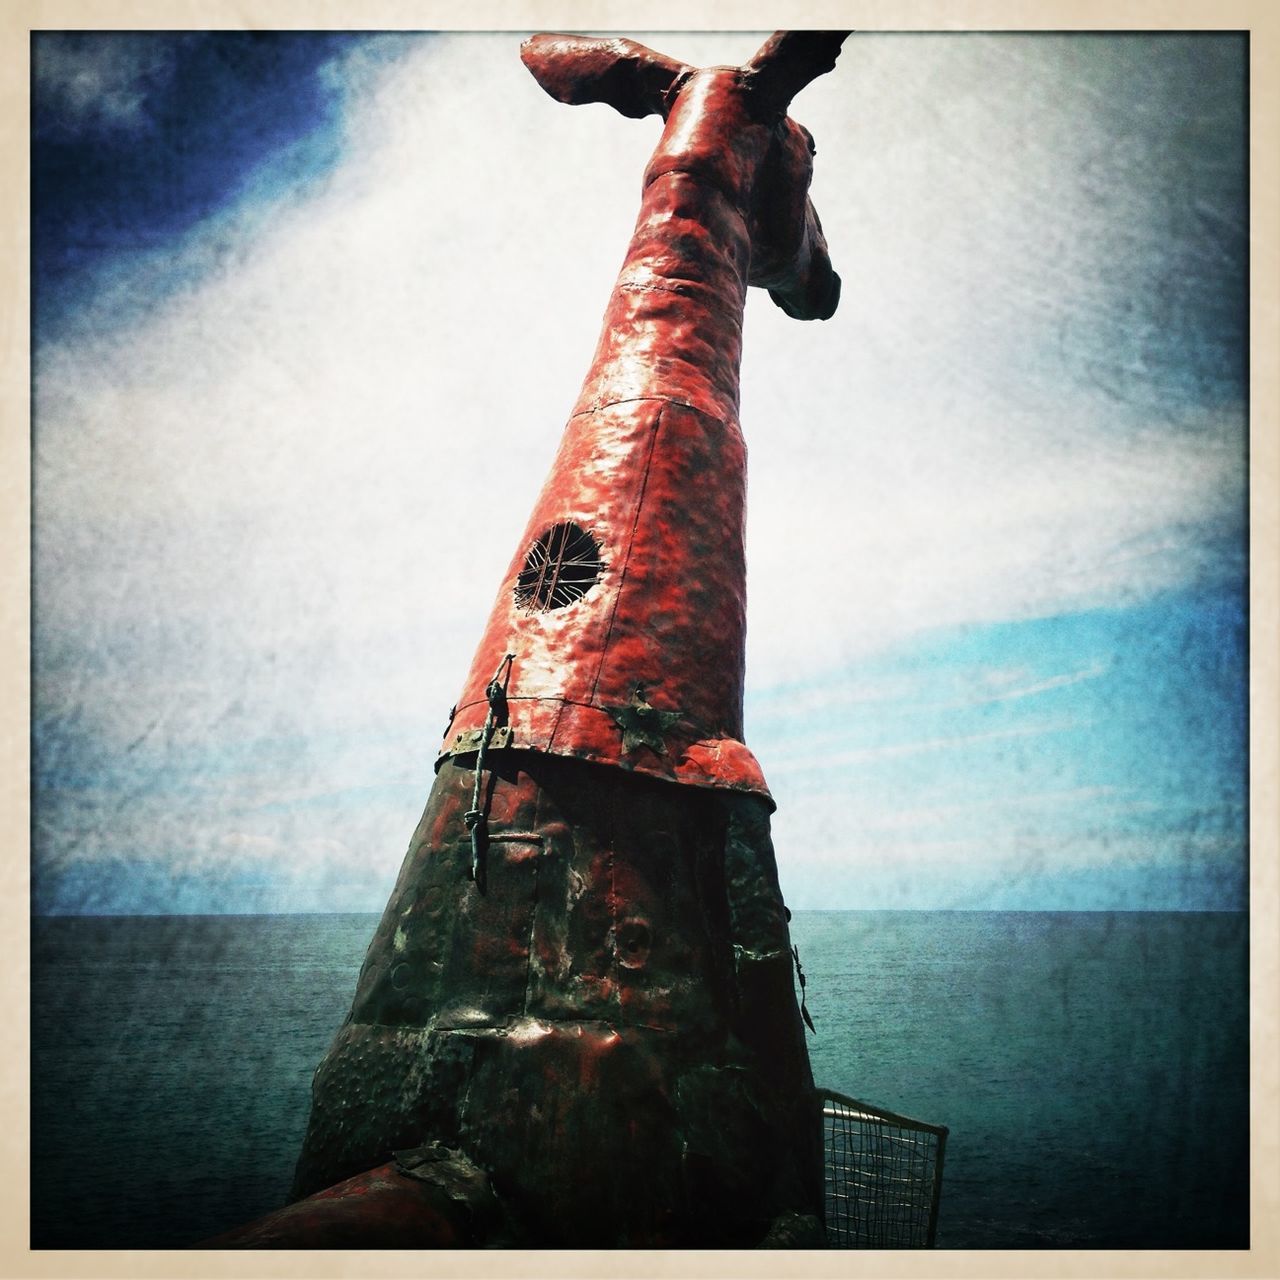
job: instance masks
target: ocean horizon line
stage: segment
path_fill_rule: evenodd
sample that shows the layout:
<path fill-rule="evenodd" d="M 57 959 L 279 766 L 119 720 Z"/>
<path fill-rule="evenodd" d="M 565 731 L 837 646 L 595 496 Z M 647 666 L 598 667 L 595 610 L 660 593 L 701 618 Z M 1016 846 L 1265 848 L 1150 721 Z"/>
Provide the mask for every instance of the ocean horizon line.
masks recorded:
<path fill-rule="evenodd" d="M 1239 907 L 1032 907 L 824 907 L 820 908 L 796 907 L 790 909 L 793 915 L 889 914 L 1115 915 L 1197 914 L 1202 915 L 1249 915 L 1250 906 Z M 292 918 L 350 916 L 381 917 L 383 909 L 336 909 L 330 910 L 241 911 L 67 911 L 31 912 L 30 919 L 207 919 Z"/>

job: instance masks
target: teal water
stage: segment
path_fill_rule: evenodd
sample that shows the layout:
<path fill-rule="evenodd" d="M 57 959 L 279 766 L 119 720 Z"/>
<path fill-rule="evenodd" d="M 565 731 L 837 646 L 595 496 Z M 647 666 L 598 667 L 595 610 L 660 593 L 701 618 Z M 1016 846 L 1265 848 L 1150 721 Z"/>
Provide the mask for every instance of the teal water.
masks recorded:
<path fill-rule="evenodd" d="M 1248 1245 L 1248 1074 L 1247 915 L 1232 913 L 876 913 L 797 913 L 793 928 L 807 975 L 808 1004 L 817 1029 L 809 1048 L 816 1082 L 879 1106 L 949 1127 L 937 1244 L 949 1248 L 1228 1248 Z"/>
<path fill-rule="evenodd" d="M 1167 1248 L 1244 1247 L 1247 1243 L 1247 917 L 1239 914 L 797 912 L 792 926 L 807 976 L 807 1002 L 817 1028 L 809 1047 L 818 1084 L 950 1128 L 937 1245 L 946 1248 L 1057 1247 Z M 376 915 L 264 917 L 37 918 L 33 921 L 32 1050 L 32 1246 L 38 1248 L 179 1248 L 282 1204 L 306 1122 L 311 1075 L 345 1014 Z"/>

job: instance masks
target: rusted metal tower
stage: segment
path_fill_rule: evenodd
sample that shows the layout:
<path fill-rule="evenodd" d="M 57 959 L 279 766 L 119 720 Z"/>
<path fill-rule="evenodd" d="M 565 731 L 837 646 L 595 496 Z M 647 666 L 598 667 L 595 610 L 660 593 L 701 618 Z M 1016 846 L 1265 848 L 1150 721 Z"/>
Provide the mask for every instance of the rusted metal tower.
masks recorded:
<path fill-rule="evenodd" d="M 790 316 L 827 319 L 840 293 L 808 191 L 815 149 L 810 134 L 786 115 L 793 95 L 833 66 L 846 32 L 778 32 L 745 66 L 693 69 L 627 40 L 540 35 L 522 45 L 525 66 L 562 103 L 607 102 L 626 116 L 662 115 L 666 126 L 645 171 L 641 208 L 586 379 L 547 480 L 501 587 L 440 751 L 435 784 L 365 961 L 350 1014 L 315 1076 L 310 1122 L 293 1189 L 299 1202 L 222 1242 L 247 1245 L 492 1243 L 649 1247 L 822 1243 L 822 1175 L 819 1115 L 793 983 L 792 952 L 768 826 L 774 801 L 743 738 L 745 453 L 738 417 L 742 320 L 748 285 L 763 286 Z"/>

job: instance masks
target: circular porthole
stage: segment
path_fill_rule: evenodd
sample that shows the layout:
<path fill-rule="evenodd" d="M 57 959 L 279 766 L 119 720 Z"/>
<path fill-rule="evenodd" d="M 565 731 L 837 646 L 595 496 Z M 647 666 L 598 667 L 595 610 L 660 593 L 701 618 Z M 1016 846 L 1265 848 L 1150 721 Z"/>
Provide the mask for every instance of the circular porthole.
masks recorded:
<path fill-rule="evenodd" d="M 564 607 L 583 597 L 596 582 L 603 567 L 598 544 L 591 534 L 573 522 L 562 522 L 553 526 L 535 540 L 517 577 L 514 592 L 517 603 L 529 609 L 545 611 Z"/>

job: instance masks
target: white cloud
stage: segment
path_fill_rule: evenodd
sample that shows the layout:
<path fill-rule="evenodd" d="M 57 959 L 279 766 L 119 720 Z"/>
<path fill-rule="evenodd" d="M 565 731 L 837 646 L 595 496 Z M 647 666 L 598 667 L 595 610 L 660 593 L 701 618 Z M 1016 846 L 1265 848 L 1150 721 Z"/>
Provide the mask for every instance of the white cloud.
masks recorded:
<path fill-rule="evenodd" d="M 37 92 L 47 116 L 69 131 L 138 131 L 150 124 L 146 109 L 149 96 L 171 79 L 175 69 L 173 40 L 119 33 L 109 39 L 69 32 L 43 32 L 36 35 L 33 66 Z"/>
<path fill-rule="evenodd" d="M 1239 833 L 1161 831 L 1157 833 L 1086 835 L 1064 842 L 1054 834 L 1043 836 L 1000 832 L 987 839 L 949 840 L 886 837 L 868 842 L 858 850 L 857 861 L 871 866 L 881 862 L 901 868 L 937 867 L 952 862 L 967 870 L 979 870 L 983 876 L 993 873 L 1023 874 L 1028 867 L 1059 872 L 1105 867 L 1141 866 L 1168 860 L 1171 856 L 1190 854 L 1231 859 L 1240 853 L 1245 845 Z"/>
<path fill-rule="evenodd" d="M 158 722 L 176 743 L 225 732 L 230 707 L 241 739 L 413 729 L 426 790 L 430 758 L 590 357 L 659 125 L 551 102 L 519 63 L 516 38 L 455 35 L 421 42 L 392 62 L 359 50 L 328 72 L 348 92 L 347 157 L 319 188 L 242 208 L 196 230 L 169 263 L 137 261 L 67 340 L 38 353 L 38 611 L 52 677 L 39 690 L 49 712 L 92 704 L 127 742 Z M 1119 183 L 1106 126 L 1062 60 L 1016 62 L 1006 41 L 861 39 L 795 105 L 818 139 L 815 197 L 847 291 L 830 323 L 798 325 L 754 295 L 748 315 L 742 417 L 750 449 L 750 680 L 761 688 L 827 669 L 935 626 L 1038 615 L 1137 598 L 1185 582 L 1203 567 L 1205 539 L 1242 500 L 1244 417 L 1237 407 L 1186 409 L 1175 423 L 1138 371 L 1117 391 L 1091 372 L 1116 302 L 1104 280 L 1151 210 L 1108 208 L 1089 183 Z M 68 107 L 136 123 L 148 67 L 92 66 L 55 55 L 42 71 Z M 695 63 L 747 58 L 755 37 L 669 36 L 652 42 Z M 350 784 L 350 767 L 301 761 L 278 795 L 336 794 Z M 126 326 L 113 309 L 148 280 L 186 276 L 187 286 L 159 294 Z M 863 749 L 824 765 L 961 745 L 959 737 Z M 823 706 L 898 697 L 902 686 L 817 691 Z M 393 863 L 406 836 L 383 817 L 361 835 L 390 842 Z M 1052 732 L 1075 723 L 1048 721 L 980 737 Z M 1058 686 L 1045 682 L 991 694 L 1011 699 Z M 770 773 L 809 765 L 780 759 Z"/>
<path fill-rule="evenodd" d="M 933 709 L 952 709 L 1019 700 L 1093 680 L 1105 675 L 1109 668 L 1108 662 L 1095 661 L 1087 667 L 1046 677 L 1018 687 L 1001 689 L 997 692 L 979 694 L 933 705 Z M 1008 682 L 1006 672 L 986 672 L 979 677 L 980 683 L 988 687 Z"/>
<path fill-rule="evenodd" d="M 1060 717 L 983 732 L 878 745 L 837 752 L 823 751 L 797 758 L 780 754 L 769 770 L 771 776 L 819 770 L 827 771 L 854 765 L 930 752 L 962 748 L 982 743 L 1073 731 L 1089 727 L 1089 720 L 1078 717 Z"/>
<path fill-rule="evenodd" d="M 824 672 L 817 681 L 777 686 L 771 689 L 755 690 L 747 710 L 748 721 L 756 732 L 775 731 L 782 726 L 813 722 L 815 718 L 859 708 L 872 710 L 909 701 L 919 695 L 923 681 L 918 673 L 881 675 L 870 678 L 843 674 L 837 679 Z"/>
<path fill-rule="evenodd" d="M 280 850 L 280 842 L 273 837 L 236 832 L 215 835 L 215 846 L 223 849 L 269 857 Z"/>
<path fill-rule="evenodd" d="M 1016 909 L 1069 909 L 1076 904 L 1086 909 L 1187 908 L 1239 909 L 1242 884 L 1240 873 L 1246 843 L 1243 834 L 1168 830 L 1148 833 L 1088 833 L 1065 840 L 1053 833 L 1036 834 L 1001 832 L 974 838 L 945 838 L 888 833 L 859 833 L 857 838 L 821 846 L 800 862 L 791 861 L 784 870 L 784 891 L 793 910 L 893 908 L 924 909 L 988 909 L 995 905 Z"/>
<path fill-rule="evenodd" d="M 77 525 L 93 591 L 83 608 L 139 607 L 106 588 L 120 579 L 103 543 L 131 559 L 131 587 L 146 594 L 145 578 L 178 588 L 197 611 L 307 614 L 321 597 L 345 613 L 339 629 L 386 637 L 398 618 L 450 636 L 449 658 L 468 647 L 539 485 L 586 364 L 635 209 L 638 178 L 657 123 L 624 121 L 604 107 L 565 108 L 544 97 L 518 62 L 515 39 L 440 37 L 390 66 L 358 51 L 333 76 L 352 80 L 347 160 L 317 194 L 244 220 L 244 240 L 223 225 L 206 233 L 231 240 L 218 268 L 129 333 L 99 332 L 41 358 L 44 509 Z M 909 138 L 900 120 L 876 143 L 855 108 L 899 66 L 956 80 L 1006 60 L 982 42 L 878 41 L 851 45 L 837 73 L 815 84 L 796 107 L 819 134 L 818 186 L 836 261 L 853 260 L 844 307 L 828 325 L 799 325 L 752 296 L 743 416 L 753 455 L 750 535 L 753 675 L 763 681 L 937 624 L 1041 613 L 1159 589 L 1181 579 L 1198 533 L 1242 492 L 1242 418 L 1235 410 L 1204 414 L 1198 431 L 1167 431 L 1084 385 L 1059 385 L 1031 408 L 990 333 L 1044 327 L 1106 262 L 1051 262 L 1048 239 L 1015 234 L 1003 203 L 1013 184 L 1049 183 L 1062 160 L 1029 143 L 1022 118 L 968 86 L 957 100 L 990 140 L 970 169 L 937 170 L 938 129 L 922 118 Z M 912 241 L 936 255 L 938 201 L 959 202 L 947 222 L 987 219 L 991 242 L 942 272 L 879 278 Z M 1035 276 L 1041 295 L 991 295 L 973 316 L 970 281 Z M 686 57 L 723 60 L 753 42 L 663 38 Z M 999 87 L 1027 110 L 1040 89 L 1006 73 Z M 884 332 L 914 335 L 883 351 Z M 1050 135 L 1058 118 L 1039 107 Z"/>
<path fill-rule="evenodd" d="M 1076 787 L 1022 794 L 1003 794 L 960 803 L 935 805 L 894 810 L 870 817 L 866 822 L 867 829 L 875 832 L 910 831 L 951 824 L 958 819 L 968 819 L 1010 810 L 1029 809 L 1059 810 L 1084 804 L 1096 809 L 1099 801 L 1109 801 L 1116 796 L 1118 789 L 1111 785 Z"/>

